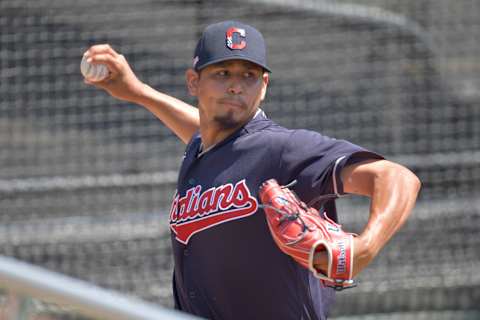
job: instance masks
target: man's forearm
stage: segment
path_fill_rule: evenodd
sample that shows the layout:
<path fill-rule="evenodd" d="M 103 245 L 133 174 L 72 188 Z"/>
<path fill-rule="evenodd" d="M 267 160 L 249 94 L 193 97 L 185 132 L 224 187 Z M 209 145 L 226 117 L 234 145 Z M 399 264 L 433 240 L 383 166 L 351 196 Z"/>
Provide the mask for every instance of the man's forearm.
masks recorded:
<path fill-rule="evenodd" d="M 373 259 L 405 222 L 412 210 L 415 204 L 418 192 L 420 188 L 420 183 L 417 177 L 407 169 L 401 166 L 390 163 L 383 169 L 381 173 L 374 176 L 372 183 L 370 214 L 368 221 L 364 229 L 359 236 L 356 242 L 358 255 L 356 260 L 355 273 L 359 272 Z"/>
<path fill-rule="evenodd" d="M 194 107 L 180 100 L 159 92 L 139 80 L 130 67 L 125 57 L 114 50 L 107 44 L 101 44 L 90 47 L 84 54 L 84 57 L 88 63 L 106 65 L 109 71 L 109 76 L 101 81 L 90 81 L 85 78 L 85 83 L 101 88 L 108 92 L 111 96 L 121 100 L 130 102 L 142 105 L 155 115 L 185 143 L 189 141 L 193 135 L 199 128 L 199 119 L 198 110 Z"/>
<path fill-rule="evenodd" d="M 151 112 L 176 134 L 184 143 L 188 143 L 188 142 L 199 127 L 199 118 L 198 109 L 180 100 L 168 95 L 162 93 L 145 84 L 138 95 L 133 102 L 143 106 Z"/>

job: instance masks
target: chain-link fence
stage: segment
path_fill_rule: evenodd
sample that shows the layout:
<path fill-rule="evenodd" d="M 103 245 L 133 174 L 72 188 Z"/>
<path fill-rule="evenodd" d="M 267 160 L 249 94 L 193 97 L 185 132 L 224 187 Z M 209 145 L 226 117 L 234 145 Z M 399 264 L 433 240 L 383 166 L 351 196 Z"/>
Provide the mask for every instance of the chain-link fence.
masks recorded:
<path fill-rule="evenodd" d="M 349 140 L 383 154 L 415 171 L 424 185 L 412 219 L 359 278 L 360 287 L 339 294 L 334 316 L 376 313 L 440 311 L 479 310 L 480 288 L 479 264 L 480 180 L 480 3 L 472 0 L 305 1 L 255 0 L 246 1 L 54 0 L 1 0 L 0 5 L 0 248 L 2 254 L 9 255 L 168 306 L 172 305 L 170 284 L 172 264 L 167 223 L 167 215 L 184 146 L 171 132 L 143 108 L 114 100 L 105 93 L 84 84 L 78 68 L 82 54 L 92 44 L 107 43 L 126 56 L 139 78 L 156 88 L 192 103 L 184 84 L 184 71 L 190 66 L 196 39 L 208 23 L 232 18 L 255 25 L 264 34 L 268 46 L 269 64 L 273 71 L 264 109 L 271 118 L 288 127 L 313 129 L 328 135 Z M 359 231 L 369 214 L 365 199 L 340 200 L 340 219 L 348 229 Z"/>

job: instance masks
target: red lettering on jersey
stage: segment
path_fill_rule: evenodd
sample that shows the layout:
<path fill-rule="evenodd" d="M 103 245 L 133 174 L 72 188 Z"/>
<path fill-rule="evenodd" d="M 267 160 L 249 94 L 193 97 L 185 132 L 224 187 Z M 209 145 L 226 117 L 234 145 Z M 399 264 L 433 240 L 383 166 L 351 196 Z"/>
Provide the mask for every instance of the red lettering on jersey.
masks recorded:
<path fill-rule="evenodd" d="M 228 184 L 206 190 L 205 192 L 201 193 L 201 185 L 188 189 L 184 197 L 180 198 L 177 193 L 174 197 L 170 211 L 170 228 L 175 234 L 178 241 L 186 244 L 193 234 L 225 222 L 246 217 L 255 213 L 258 207 L 258 202 L 251 194 L 244 179 L 234 185 Z"/>
<path fill-rule="evenodd" d="M 215 188 L 211 188 L 201 194 L 199 201 L 199 211 L 202 212 L 212 212 L 216 210 L 216 204 L 214 201 Z"/>
<path fill-rule="evenodd" d="M 217 204 L 216 212 L 218 210 L 227 210 L 231 205 L 231 200 L 233 187 L 231 184 L 227 184 L 219 187 L 215 190 L 214 203 Z"/>

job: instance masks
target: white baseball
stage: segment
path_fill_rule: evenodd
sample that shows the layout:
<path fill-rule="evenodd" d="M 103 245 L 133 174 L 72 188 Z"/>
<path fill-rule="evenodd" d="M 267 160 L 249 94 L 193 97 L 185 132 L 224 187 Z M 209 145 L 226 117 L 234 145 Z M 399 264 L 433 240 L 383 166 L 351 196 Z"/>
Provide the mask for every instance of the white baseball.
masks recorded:
<path fill-rule="evenodd" d="M 82 74 L 87 80 L 92 81 L 100 81 L 104 79 L 109 76 L 109 71 L 106 65 L 104 64 L 94 64 L 87 62 L 87 57 L 83 56 L 81 63 L 80 68 Z"/>

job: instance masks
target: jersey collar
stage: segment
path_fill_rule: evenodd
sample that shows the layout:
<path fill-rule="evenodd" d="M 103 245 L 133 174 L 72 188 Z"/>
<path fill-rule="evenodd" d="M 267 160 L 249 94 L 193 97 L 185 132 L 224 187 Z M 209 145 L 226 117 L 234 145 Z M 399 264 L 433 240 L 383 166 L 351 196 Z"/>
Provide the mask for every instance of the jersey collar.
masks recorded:
<path fill-rule="evenodd" d="M 240 129 L 240 134 L 244 134 L 251 133 L 257 131 L 258 131 L 271 125 L 271 121 L 263 110 L 259 108 L 256 113 L 254 117 L 244 126 Z"/>
<path fill-rule="evenodd" d="M 195 153 L 197 158 L 199 158 L 213 149 L 228 142 L 229 141 L 245 134 L 251 133 L 257 131 L 258 131 L 271 125 L 271 120 L 268 119 L 264 111 L 259 108 L 253 118 L 249 122 L 225 139 L 218 143 L 210 147 L 206 150 L 203 150 L 203 146 L 199 132 L 194 136 L 191 143 L 192 147 L 196 148 Z"/>

